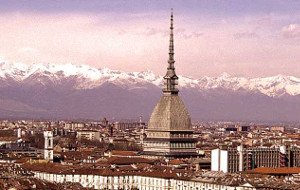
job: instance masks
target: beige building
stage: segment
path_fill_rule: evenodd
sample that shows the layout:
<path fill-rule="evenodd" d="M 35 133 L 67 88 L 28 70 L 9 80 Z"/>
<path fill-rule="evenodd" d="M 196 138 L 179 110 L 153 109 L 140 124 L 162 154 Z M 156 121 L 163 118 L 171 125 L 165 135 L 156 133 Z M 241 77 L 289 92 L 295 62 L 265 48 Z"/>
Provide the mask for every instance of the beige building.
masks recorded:
<path fill-rule="evenodd" d="M 283 126 L 272 126 L 270 129 L 270 131 L 273 131 L 276 132 L 274 131 L 283 132 L 285 131 L 285 127 Z"/>
<path fill-rule="evenodd" d="M 77 133 L 76 137 L 79 139 L 82 139 L 93 140 L 91 141 L 96 140 L 100 140 L 100 132 L 95 130 L 81 130 L 77 131 Z"/>

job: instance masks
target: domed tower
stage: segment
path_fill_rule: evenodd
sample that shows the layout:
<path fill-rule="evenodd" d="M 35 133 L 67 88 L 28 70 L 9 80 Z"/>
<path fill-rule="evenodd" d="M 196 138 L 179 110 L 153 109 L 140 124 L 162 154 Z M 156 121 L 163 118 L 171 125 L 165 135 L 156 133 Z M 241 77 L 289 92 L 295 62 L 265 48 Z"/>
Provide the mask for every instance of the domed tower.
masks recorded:
<path fill-rule="evenodd" d="M 184 104 L 179 95 L 178 96 L 179 91 L 177 87 L 178 83 L 178 78 L 175 72 L 174 62 L 175 64 L 174 55 L 173 23 L 173 11 L 171 14 L 170 38 L 169 51 L 169 57 L 167 71 L 164 77 L 164 82 L 163 95 L 154 109 L 151 115 L 146 133 L 147 136 L 144 142 L 144 149 L 143 154 L 146 155 L 158 157 L 184 157 L 184 158 L 197 156 L 196 149 L 196 141 L 193 137 L 193 131 L 191 125 L 191 121 L 190 116 L 187 109 Z"/>

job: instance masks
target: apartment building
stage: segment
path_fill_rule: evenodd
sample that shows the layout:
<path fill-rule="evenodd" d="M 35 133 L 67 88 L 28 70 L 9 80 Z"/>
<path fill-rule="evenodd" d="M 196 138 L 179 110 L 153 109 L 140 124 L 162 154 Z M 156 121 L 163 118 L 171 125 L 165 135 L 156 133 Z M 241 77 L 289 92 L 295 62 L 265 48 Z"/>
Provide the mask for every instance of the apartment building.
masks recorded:
<path fill-rule="evenodd" d="M 211 171 L 222 171 L 226 173 L 229 172 L 229 173 L 245 171 L 254 169 L 260 167 L 268 167 L 272 168 L 285 167 L 300 167 L 300 148 L 296 146 L 292 146 L 288 147 L 284 146 L 262 147 L 256 147 L 244 148 L 243 146 L 239 146 L 235 148 L 230 147 L 224 150 L 220 149 L 216 149 L 212 150 L 211 157 Z"/>

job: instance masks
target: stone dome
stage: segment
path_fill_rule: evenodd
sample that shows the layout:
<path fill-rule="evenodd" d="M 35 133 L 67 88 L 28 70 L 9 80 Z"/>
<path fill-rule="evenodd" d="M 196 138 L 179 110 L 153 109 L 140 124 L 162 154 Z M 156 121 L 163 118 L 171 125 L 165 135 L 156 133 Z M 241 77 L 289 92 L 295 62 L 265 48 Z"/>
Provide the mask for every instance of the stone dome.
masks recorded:
<path fill-rule="evenodd" d="M 188 131 L 192 130 L 191 127 L 191 120 L 188 111 L 180 97 L 177 95 L 163 95 L 158 103 L 155 107 L 151 115 L 148 125 L 148 129 L 152 129 L 164 131 L 184 131 L 188 130 Z"/>

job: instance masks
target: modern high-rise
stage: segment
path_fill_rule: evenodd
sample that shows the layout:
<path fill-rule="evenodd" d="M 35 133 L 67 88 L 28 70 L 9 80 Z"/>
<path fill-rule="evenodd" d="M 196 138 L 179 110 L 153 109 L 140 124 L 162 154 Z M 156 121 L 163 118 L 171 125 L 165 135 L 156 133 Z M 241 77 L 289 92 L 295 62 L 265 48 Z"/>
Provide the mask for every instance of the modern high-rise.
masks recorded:
<path fill-rule="evenodd" d="M 169 57 L 167 71 L 164 77 L 164 82 L 163 95 L 154 109 L 151 115 L 146 133 L 146 138 L 144 141 L 144 149 L 143 154 L 145 155 L 157 157 L 185 158 L 197 156 L 196 149 L 196 141 L 193 137 L 193 132 L 191 124 L 191 119 L 188 111 L 183 102 L 178 94 L 179 92 L 177 87 L 178 83 L 178 77 L 175 72 L 174 48 L 173 25 L 173 13 L 171 13 L 170 39 L 169 44 Z"/>

